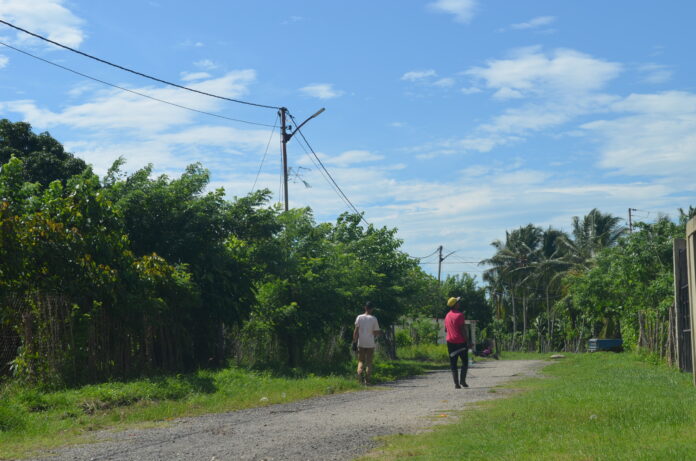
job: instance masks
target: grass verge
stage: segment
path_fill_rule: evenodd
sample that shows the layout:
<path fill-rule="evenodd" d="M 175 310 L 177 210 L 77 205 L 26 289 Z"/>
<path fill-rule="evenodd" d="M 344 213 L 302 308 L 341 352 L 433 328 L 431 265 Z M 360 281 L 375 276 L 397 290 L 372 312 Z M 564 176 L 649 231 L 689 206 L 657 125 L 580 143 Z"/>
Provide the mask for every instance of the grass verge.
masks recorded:
<path fill-rule="evenodd" d="M 385 438 L 386 446 L 370 455 L 368 459 L 457 460 L 652 460 L 696 460 L 696 392 L 692 386 L 690 374 L 680 373 L 663 365 L 652 364 L 633 354 L 595 353 L 578 355 L 566 354 L 566 358 L 545 368 L 544 373 L 549 379 L 534 379 L 515 382 L 514 387 L 525 391 L 505 399 L 484 402 L 465 412 L 457 423 L 438 427 L 431 432 L 415 435 L 404 435 Z"/>
<path fill-rule="evenodd" d="M 58 446 L 89 441 L 92 431 L 109 428 L 123 429 L 140 425 L 161 424 L 175 418 L 235 410 L 280 403 L 284 403 L 315 396 L 356 390 L 360 388 L 354 376 L 355 362 L 345 364 L 332 374 L 318 375 L 295 370 L 279 376 L 266 372 L 234 367 L 218 370 L 203 370 L 190 374 L 142 379 L 125 382 L 111 382 L 49 392 L 15 383 L 7 383 L 0 388 L 0 459 L 15 459 Z M 382 382 L 419 374 L 445 363 L 435 363 L 438 351 L 419 347 L 399 349 L 403 359 L 392 361 L 376 358 L 373 382 Z"/>

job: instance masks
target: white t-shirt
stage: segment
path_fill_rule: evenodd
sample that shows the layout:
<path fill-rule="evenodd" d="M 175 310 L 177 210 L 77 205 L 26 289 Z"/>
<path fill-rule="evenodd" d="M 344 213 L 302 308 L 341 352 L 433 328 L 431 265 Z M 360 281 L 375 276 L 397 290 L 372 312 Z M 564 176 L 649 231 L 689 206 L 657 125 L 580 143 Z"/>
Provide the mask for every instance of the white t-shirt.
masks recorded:
<path fill-rule="evenodd" d="M 375 343 L 374 332 L 379 330 L 380 328 L 376 317 L 368 314 L 360 314 L 355 321 L 355 326 L 358 327 L 358 347 L 369 348 L 375 348 Z"/>

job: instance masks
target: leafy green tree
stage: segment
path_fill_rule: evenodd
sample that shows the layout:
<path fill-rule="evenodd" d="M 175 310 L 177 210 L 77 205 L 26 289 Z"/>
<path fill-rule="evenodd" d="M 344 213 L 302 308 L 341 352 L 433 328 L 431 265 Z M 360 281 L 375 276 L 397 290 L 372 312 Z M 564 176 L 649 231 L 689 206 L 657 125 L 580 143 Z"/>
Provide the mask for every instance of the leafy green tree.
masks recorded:
<path fill-rule="evenodd" d="M 68 178 L 83 172 L 87 167 L 84 161 L 65 151 L 62 145 L 47 133 L 35 134 L 31 129 L 31 125 L 23 122 L 13 123 L 6 119 L 0 119 L 0 164 L 6 164 L 12 156 L 23 160 L 24 180 L 31 183 L 37 182 L 45 187 L 53 181 L 57 179 L 65 182 Z"/>

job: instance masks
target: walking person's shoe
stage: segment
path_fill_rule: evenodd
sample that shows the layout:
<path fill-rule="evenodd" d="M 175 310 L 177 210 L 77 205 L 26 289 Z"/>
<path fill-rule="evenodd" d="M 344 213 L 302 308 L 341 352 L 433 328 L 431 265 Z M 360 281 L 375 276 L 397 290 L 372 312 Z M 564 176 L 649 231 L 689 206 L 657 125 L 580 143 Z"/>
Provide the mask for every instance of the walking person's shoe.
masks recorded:
<path fill-rule="evenodd" d="M 469 387 L 467 383 L 466 382 L 466 373 L 464 372 L 462 372 L 460 378 L 460 383 L 462 387 L 467 388 Z"/>
<path fill-rule="evenodd" d="M 459 381 L 458 373 L 455 369 L 453 372 L 452 370 L 452 374 L 455 386 L 455 389 L 460 389 L 461 387 Z"/>

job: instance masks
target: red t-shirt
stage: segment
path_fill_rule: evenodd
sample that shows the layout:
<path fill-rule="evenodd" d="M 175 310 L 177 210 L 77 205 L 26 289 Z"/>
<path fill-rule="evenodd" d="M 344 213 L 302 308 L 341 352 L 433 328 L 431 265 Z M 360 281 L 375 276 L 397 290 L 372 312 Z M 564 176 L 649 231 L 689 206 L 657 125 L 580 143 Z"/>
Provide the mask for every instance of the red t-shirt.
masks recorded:
<path fill-rule="evenodd" d="M 465 323 L 465 318 L 463 313 L 455 310 L 450 310 L 445 318 L 446 338 L 447 343 L 461 344 L 466 342 L 466 338 L 462 334 L 462 327 Z"/>

